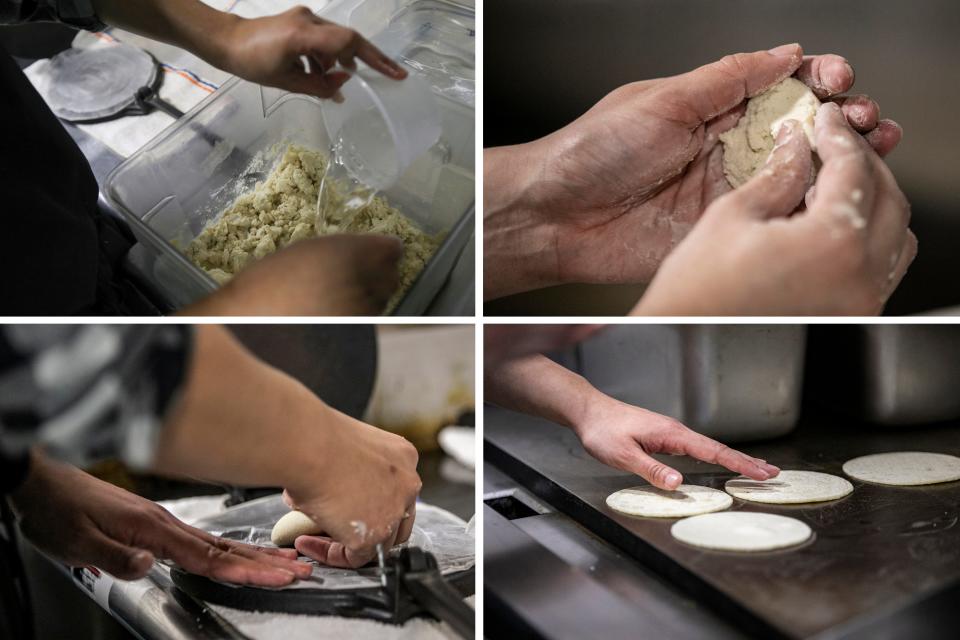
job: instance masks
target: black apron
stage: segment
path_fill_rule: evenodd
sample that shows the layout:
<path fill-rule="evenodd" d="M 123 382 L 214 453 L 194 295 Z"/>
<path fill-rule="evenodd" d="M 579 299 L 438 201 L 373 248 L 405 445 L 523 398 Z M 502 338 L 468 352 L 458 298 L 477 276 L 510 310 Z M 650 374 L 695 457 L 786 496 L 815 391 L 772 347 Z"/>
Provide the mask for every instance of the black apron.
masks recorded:
<path fill-rule="evenodd" d="M 122 223 L 100 212 L 97 205 L 98 184 L 82 152 L 11 57 L 0 46 L 0 226 L 0 315 L 113 315 L 128 312 L 124 303 L 124 285 L 119 281 L 120 262 L 135 240 Z"/>

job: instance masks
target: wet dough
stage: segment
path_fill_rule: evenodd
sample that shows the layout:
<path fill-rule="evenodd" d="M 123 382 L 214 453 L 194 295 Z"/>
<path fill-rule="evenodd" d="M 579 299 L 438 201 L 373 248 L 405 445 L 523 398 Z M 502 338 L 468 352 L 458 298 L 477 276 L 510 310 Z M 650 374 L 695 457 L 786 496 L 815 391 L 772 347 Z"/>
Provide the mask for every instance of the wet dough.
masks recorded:
<path fill-rule="evenodd" d="M 318 229 L 316 211 L 318 190 L 327 162 L 324 154 L 292 144 L 286 150 L 278 165 L 262 183 L 258 183 L 253 191 L 242 195 L 203 230 L 187 247 L 185 253 L 189 259 L 219 283 L 223 284 L 248 265 L 298 240 L 341 232 L 338 224 L 342 216 L 332 215 Z M 410 287 L 440 244 L 443 237 L 427 235 L 382 197 L 375 197 L 357 216 L 348 231 L 352 233 L 386 234 L 397 237 L 403 242 L 404 251 L 400 264 L 400 286 L 388 306 L 388 310 L 393 308 Z M 331 202 L 342 201 L 342 196 L 334 192 Z"/>
<path fill-rule="evenodd" d="M 771 88 L 748 101 L 746 111 L 734 128 L 720 135 L 720 139 L 724 146 L 723 169 L 728 182 L 734 187 L 739 187 L 750 179 L 764 164 L 774 147 L 776 135 L 784 121 L 792 119 L 799 121 L 814 151 L 814 118 L 821 103 L 808 87 L 795 78 L 787 78 Z"/>
<path fill-rule="evenodd" d="M 853 485 L 844 478 L 820 472 L 792 470 L 783 470 L 774 478 L 763 481 L 753 480 L 742 476 L 729 480 L 725 485 L 725 490 L 733 496 L 748 501 L 773 504 L 795 504 L 821 502 L 838 499 L 852 493 Z"/>
<path fill-rule="evenodd" d="M 310 518 L 306 515 L 299 511 L 291 511 L 279 519 L 271 531 L 271 540 L 276 546 L 281 547 L 292 546 L 297 537 L 301 535 L 314 535 L 322 533 L 322 529 Z"/>
<path fill-rule="evenodd" d="M 607 497 L 606 503 L 611 509 L 627 515 L 649 517 L 674 518 L 713 512 L 728 508 L 732 503 L 732 498 L 724 492 L 704 486 L 682 484 L 675 491 L 667 491 L 651 486 L 641 486 L 620 490 Z"/>
<path fill-rule="evenodd" d="M 698 547 L 715 550 L 747 552 L 759 552 L 790 547 L 803 543 L 813 535 L 809 526 L 797 519 L 773 514 L 733 511 L 721 513 L 713 513 L 686 518 L 675 523 L 671 528 L 671 535 L 682 542 Z"/>
<path fill-rule="evenodd" d="M 843 470 L 848 476 L 864 481 L 881 484 L 902 486 L 925 485 L 960 480 L 960 458 L 945 454 L 921 452 L 892 452 L 858 457 L 844 463 Z"/>

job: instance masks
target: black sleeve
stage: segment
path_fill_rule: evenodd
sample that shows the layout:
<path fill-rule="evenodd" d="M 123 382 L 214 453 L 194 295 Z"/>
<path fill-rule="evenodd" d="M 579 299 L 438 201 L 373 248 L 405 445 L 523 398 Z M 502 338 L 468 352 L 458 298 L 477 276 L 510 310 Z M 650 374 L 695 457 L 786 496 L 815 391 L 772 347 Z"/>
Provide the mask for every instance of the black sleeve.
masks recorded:
<path fill-rule="evenodd" d="M 0 23 L 7 24 L 12 24 L 37 21 L 54 21 L 69 24 L 85 30 L 96 31 L 104 30 L 108 27 L 97 16 L 91 0 L 0 0 Z"/>
<path fill-rule="evenodd" d="M 0 463 L 11 462 L 11 483 L 25 471 L 16 464 L 34 445 L 42 445 L 49 454 L 82 467 L 102 458 L 117 457 L 136 468 L 150 465 L 166 413 L 174 403 L 186 378 L 192 346 L 192 327 L 185 325 L 6 325 L 0 328 Z"/>

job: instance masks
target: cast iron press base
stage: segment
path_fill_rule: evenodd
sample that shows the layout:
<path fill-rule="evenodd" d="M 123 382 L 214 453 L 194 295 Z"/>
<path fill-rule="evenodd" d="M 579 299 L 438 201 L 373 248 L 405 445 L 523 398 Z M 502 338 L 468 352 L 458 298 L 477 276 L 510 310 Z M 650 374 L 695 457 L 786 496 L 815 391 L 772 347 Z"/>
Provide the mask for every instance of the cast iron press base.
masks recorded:
<path fill-rule="evenodd" d="M 170 572 L 174 584 L 191 596 L 206 602 L 249 611 L 265 611 L 322 616 L 327 615 L 370 619 L 385 623 L 399 625 L 416 616 L 433 616 L 447 621 L 456 627 L 458 619 L 465 624 L 463 611 L 450 611 L 457 605 L 441 603 L 431 599 L 418 586 L 428 582 L 427 591 L 431 588 L 430 582 L 442 581 L 459 600 L 475 593 L 475 568 L 441 577 L 431 555 L 417 548 L 407 548 L 388 560 L 387 588 L 350 589 L 346 590 L 311 589 L 267 589 L 223 584 L 173 567 Z M 460 602 L 469 612 L 471 628 L 473 611 L 469 606 Z"/>

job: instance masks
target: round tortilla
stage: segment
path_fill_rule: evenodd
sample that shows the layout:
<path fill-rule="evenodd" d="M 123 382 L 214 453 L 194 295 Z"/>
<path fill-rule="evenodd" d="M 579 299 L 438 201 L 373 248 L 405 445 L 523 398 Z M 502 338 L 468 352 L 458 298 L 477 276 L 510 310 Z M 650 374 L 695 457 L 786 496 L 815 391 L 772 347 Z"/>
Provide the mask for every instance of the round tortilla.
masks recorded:
<path fill-rule="evenodd" d="M 671 528 L 671 535 L 676 539 L 693 546 L 714 550 L 746 552 L 760 552 L 795 546 L 807 541 L 812 535 L 812 529 L 807 525 L 798 519 L 772 514 L 736 511 L 720 513 L 713 513 L 686 518 L 675 523 Z"/>
<path fill-rule="evenodd" d="M 728 508 L 732 503 L 732 498 L 724 492 L 704 486 L 681 484 L 675 491 L 666 491 L 649 485 L 629 488 L 618 491 L 607 497 L 605 504 L 617 512 L 632 516 L 671 518 L 682 517 L 719 511 Z"/>
<path fill-rule="evenodd" d="M 960 480 L 960 457 L 945 454 L 922 452 L 892 452 L 864 456 L 852 459 L 843 464 L 843 471 L 849 476 L 867 482 L 887 485 L 904 486 L 927 485 Z"/>
<path fill-rule="evenodd" d="M 725 485 L 725 490 L 734 497 L 753 502 L 773 504 L 799 504 L 820 502 L 839 499 L 853 492 L 853 485 L 846 479 L 825 473 L 796 470 L 782 470 L 776 477 L 763 481 L 753 480 L 742 476 L 729 480 Z"/>

